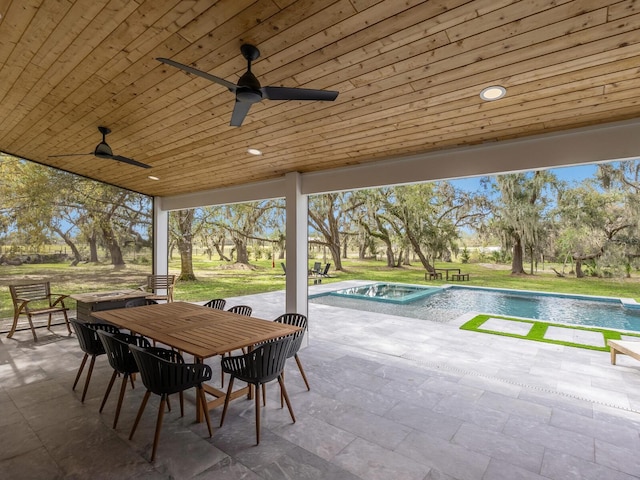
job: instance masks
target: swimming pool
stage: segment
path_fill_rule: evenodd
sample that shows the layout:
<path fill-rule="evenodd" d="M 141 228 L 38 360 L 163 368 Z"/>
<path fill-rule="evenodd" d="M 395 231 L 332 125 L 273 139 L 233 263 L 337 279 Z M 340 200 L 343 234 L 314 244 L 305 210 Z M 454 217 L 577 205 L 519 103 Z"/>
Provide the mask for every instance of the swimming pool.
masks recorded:
<path fill-rule="evenodd" d="M 441 289 L 437 287 L 428 287 L 406 284 L 375 283 L 367 285 L 352 287 L 329 292 L 329 295 L 357 299 L 373 300 L 379 302 L 385 302 L 397 304 L 405 304 L 416 300 L 440 291 Z"/>
<path fill-rule="evenodd" d="M 626 330 L 640 332 L 640 304 L 612 298 L 571 295 L 459 286 L 451 286 L 437 289 L 429 295 L 404 304 L 388 304 L 350 297 L 344 298 L 332 295 L 310 297 L 311 302 L 348 308 L 443 322 L 469 312 L 492 314 L 537 319 L 555 323 L 563 323 Z"/>

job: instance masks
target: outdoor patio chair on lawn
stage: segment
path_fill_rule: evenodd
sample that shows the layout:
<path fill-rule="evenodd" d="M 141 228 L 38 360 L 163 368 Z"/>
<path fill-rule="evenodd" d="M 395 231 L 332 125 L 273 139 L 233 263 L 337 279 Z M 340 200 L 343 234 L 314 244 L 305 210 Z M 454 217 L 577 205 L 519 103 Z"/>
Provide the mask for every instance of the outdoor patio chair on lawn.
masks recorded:
<path fill-rule="evenodd" d="M 309 270 L 309 275 L 321 275 L 322 273 L 322 269 L 321 262 L 315 262 L 312 268 L 312 269 Z"/>
<path fill-rule="evenodd" d="M 52 315 L 55 313 L 62 313 L 69 333 L 71 333 L 67 312 L 68 308 L 64 305 L 64 300 L 68 295 L 55 294 L 50 292 L 50 282 L 46 281 L 35 283 L 9 286 L 10 291 L 14 307 L 14 314 L 12 326 L 6 338 L 11 338 L 15 333 L 20 315 L 26 315 L 33 335 L 34 341 L 38 341 L 32 319 L 33 316 L 47 314 L 48 316 L 47 328 L 51 328 Z"/>
<path fill-rule="evenodd" d="M 227 410 L 230 397 L 235 379 L 251 384 L 255 386 L 256 444 L 260 444 L 260 396 L 261 386 L 273 380 L 277 379 L 279 383 L 283 397 L 286 403 L 293 422 L 295 423 L 295 417 L 287 394 L 282 375 L 286 359 L 289 352 L 292 339 L 290 336 L 263 344 L 246 354 L 222 358 L 222 371 L 231 375 L 220 423 L 220 427 L 222 427 Z"/>
<path fill-rule="evenodd" d="M 320 273 L 320 276 L 327 278 L 331 278 L 331 277 L 328 273 L 329 270 L 331 266 L 331 263 L 327 263 L 325 266 L 324 271 L 323 269 Z"/>
<path fill-rule="evenodd" d="M 142 401 L 129 437 L 131 441 L 151 393 L 161 396 L 157 419 L 151 458 L 152 463 L 155 457 L 164 415 L 165 405 L 168 401 L 168 395 L 181 392 L 190 388 L 197 388 L 197 398 L 196 405 L 202 408 L 206 421 L 210 437 L 213 435 L 207 403 L 202 383 L 212 379 L 212 371 L 209 365 L 198 363 L 188 364 L 166 360 L 160 357 L 152 351 L 132 345 L 129 345 L 130 350 L 138 367 L 143 383 L 147 389 Z M 180 414 L 184 415 L 183 409 Z"/>

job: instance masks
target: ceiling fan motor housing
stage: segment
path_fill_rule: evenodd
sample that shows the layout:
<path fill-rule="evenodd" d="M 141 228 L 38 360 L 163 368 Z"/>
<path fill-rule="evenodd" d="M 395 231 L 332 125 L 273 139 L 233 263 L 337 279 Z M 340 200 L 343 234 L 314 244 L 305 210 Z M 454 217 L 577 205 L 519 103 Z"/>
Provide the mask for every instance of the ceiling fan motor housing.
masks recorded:
<path fill-rule="evenodd" d="M 101 158 L 109 158 L 113 157 L 113 155 L 112 150 L 110 146 L 104 142 L 100 142 L 96 147 L 94 153 L 95 156 Z"/>
<path fill-rule="evenodd" d="M 255 103 L 262 100 L 262 92 L 260 83 L 250 70 L 248 70 L 239 78 L 236 91 L 236 97 L 238 101 L 250 103 Z"/>

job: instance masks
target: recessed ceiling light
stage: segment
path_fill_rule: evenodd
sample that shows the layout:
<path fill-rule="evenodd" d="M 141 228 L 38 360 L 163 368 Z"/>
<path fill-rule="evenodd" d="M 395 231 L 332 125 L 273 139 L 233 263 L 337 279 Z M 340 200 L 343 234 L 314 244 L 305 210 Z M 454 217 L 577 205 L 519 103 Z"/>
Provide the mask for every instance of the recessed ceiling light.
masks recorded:
<path fill-rule="evenodd" d="M 260 150 L 253 148 L 249 148 L 247 151 L 249 154 L 258 156 L 263 154 L 262 153 Z"/>
<path fill-rule="evenodd" d="M 480 96 L 483 100 L 488 101 L 493 101 L 501 98 L 506 95 L 506 90 L 504 87 L 495 85 L 497 86 L 491 86 L 487 87 L 481 91 Z"/>
<path fill-rule="evenodd" d="M 159 179 L 159 177 L 153 176 L 154 175 L 150 175 L 149 174 L 148 179 L 156 181 L 160 180 Z"/>

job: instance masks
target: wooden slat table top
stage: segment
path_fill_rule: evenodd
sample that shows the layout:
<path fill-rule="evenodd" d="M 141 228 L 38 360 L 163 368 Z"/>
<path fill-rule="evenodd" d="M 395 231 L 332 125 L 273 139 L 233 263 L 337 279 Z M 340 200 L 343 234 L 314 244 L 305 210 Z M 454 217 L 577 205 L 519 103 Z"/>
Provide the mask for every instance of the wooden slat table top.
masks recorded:
<path fill-rule="evenodd" d="M 221 354 L 294 333 L 300 328 L 288 325 L 201 306 L 184 302 L 169 303 L 97 312 L 91 314 L 96 318 L 135 332 L 202 359 Z"/>
<path fill-rule="evenodd" d="M 136 289 L 129 289 L 127 290 L 123 290 L 104 292 L 96 292 L 76 294 L 69 295 L 71 299 L 85 303 L 103 302 L 115 300 L 120 300 L 131 299 L 150 296 L 151 293 Z"/>

